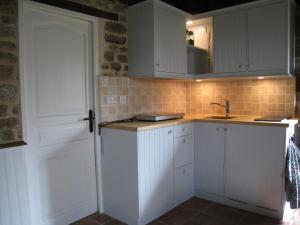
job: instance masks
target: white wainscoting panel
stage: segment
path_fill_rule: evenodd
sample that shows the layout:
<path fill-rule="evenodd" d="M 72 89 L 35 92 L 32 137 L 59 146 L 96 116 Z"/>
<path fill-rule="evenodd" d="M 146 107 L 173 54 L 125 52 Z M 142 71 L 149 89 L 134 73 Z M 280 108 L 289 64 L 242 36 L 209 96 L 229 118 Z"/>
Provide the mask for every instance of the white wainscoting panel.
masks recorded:
<path fill-rule="evenodd" d="M 28 193 L 27 182 L 27 178 L 25 162 L 25 154 L 24 147 L 14 147 L 16 148 L 4 149 L 0 149 L 0 225 L 30 225 Z"/>

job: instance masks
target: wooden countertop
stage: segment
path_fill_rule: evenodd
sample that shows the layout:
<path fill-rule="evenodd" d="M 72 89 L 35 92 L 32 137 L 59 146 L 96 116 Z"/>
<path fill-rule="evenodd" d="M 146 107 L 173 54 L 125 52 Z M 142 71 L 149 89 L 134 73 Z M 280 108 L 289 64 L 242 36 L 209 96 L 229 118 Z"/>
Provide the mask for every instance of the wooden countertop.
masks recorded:
<path fill-rule="evenodd" d="M 122 130 L 135 131 L 140 131 L 153 129 L 158 128 L 185 123 L 190 122 L 207 122 L 214 123 L 233 124 L 252 125 L 263 126 L 284 127 L 288 127 L 293 124 L 297 124 L 299 120 L 295 119 L 285 120 L 281 122 L 268 122 L 254 121 L 254 119 L 261 116 L 240 116 L 238 115 L 231 119 L 216 119 L 206 118 L 212 115 L 188 115 L 181 119 L 170 120 L 164 121 L 156 122 L 136 121 L 132 122 L 114 123 L 103 126 L 106 128 L 118 129 Z"/>

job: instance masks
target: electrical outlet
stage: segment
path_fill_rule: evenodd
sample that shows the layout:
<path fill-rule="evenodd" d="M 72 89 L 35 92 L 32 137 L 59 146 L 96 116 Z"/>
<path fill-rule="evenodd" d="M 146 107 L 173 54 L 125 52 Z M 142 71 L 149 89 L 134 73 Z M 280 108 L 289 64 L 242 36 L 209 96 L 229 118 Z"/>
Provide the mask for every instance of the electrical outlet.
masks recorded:
<path fill-rule="evenodd" d="M 120 96 L 120 104 L 124 105 L 125 103 L 126 105 L 126 96 Z"/>
<path fill-rule="evenodd" d="M 117 102 L 117 96 L 107 96 L 107 104 L 110 105 L 118 103 Z"/>

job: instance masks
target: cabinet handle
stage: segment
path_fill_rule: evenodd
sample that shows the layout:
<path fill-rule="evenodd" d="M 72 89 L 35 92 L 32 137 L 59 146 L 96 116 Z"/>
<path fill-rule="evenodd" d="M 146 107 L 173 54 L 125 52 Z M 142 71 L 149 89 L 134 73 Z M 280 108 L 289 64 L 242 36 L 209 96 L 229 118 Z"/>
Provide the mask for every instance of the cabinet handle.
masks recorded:
<path fill-rule="evenodd" d="M 229 130 L 226 128 L 224 128 L 224 132 L 227 132 Z"/>
<path fill-rule="evenodd" d="M 184 132 L 186 129 L 187 128 L 182 128 L 182 132 Z"/>
<path fill-rule="evenodd" d="M 168 134 L 171 134 L 173 132 L 170 130 L 169 129 Z"/>
<path fill-rule="evenodd" d="M 182 172 L 183 172 L 184 175 L 186 172 L 185 168 Z"/>
<path fill-rule="evenodd" d="M 215 129 L 218 131 L 221 129 L 219 127 Z"/>
<path fill-rule="evenodd" d="M 186 143 L 186 140 L 184 139 L 183 138 L 182 143 Z"/>
<path fill-rule="evenodd" d="M 159 63 L 155 64 L 158 66 L 156 67 L 160 67 L 160 64 Z"/>

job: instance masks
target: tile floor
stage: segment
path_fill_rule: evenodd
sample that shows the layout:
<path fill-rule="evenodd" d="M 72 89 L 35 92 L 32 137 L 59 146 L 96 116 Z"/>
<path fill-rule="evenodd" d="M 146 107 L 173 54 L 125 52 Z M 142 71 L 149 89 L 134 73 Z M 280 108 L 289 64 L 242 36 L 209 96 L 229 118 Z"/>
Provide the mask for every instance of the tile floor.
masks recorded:
<path fill-rule="evenodd" d="M 255 214 L 226 206 L 208 201 L 194 197 L 180 205 L 176 208 L 168 212 L 149 224 L 147 225 L 300 225 L 300 212 L 297 210 L 291 211 L 287 219 L 283 221 Z M 127 225 L 107 215 L 95 213 L 71 225 Z"/>

